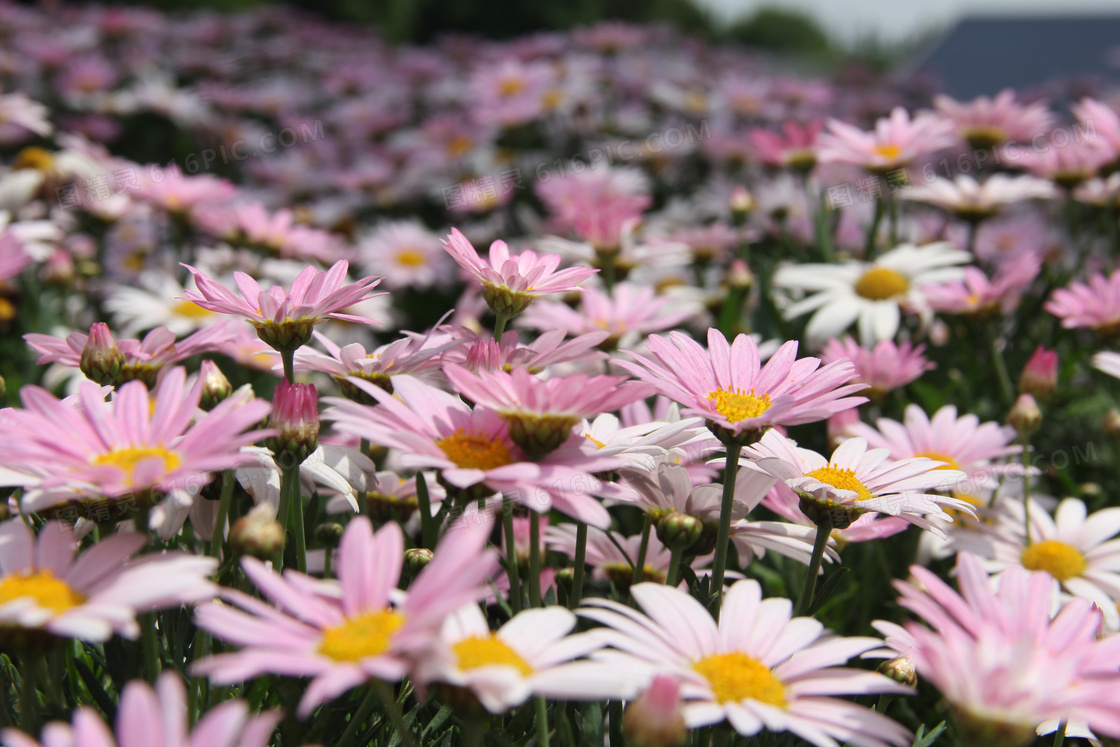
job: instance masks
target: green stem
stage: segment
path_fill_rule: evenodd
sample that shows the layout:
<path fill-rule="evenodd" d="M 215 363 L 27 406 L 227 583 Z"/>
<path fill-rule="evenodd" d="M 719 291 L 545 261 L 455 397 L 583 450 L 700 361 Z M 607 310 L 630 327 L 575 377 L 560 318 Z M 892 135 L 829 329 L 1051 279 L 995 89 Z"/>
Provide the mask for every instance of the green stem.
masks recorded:
<path fill-rule="evenodd" d="M 617 700 L 611 700 L 608 705 L 610 743 L 612 747 L 624 744 L 622 727 L 623 715 L 622 703 Z"/>
<path fill-rule="evenodd" d="M 607 290 L 608 294 L 612 294 L 616 279 L 615 256 L 616 255 L 612 254 L 603 258 L 602 263 L 602 279 Z"/>
<path fill-rule="evenodd" d="M 377 699 L 377 695 L 371 687 L 356 712 L 352 714 L 345 730 L 337 743 L 338 747 L 349 747 L 355 743 L 355 739 L 359 730 L 372 711 Z"/>
<path fill-rule="evenodd" d="M 504 334 L 505 329 L 510 317 L 506 315 L 496 313 L 496 320 L 494 330 L 494 339 L 499 342 Z"/>
<path fill-rule="evenodd" d="M 644 516 L 642 528 L 641 540 L 638 553 L 633 570 L 632 585 L 636 585 L 642 581 L 644 573 L 644 568 L 648 551 L 649 541 L 652 525 L 652 520 L 650 515 L 647 511 Z"/>
<path fill-rule="evenodd" d="M 304 509 L 302 501 L 300 479 L 300 465 L 282 467 L 281 490 L 282 499 L 286 493 L 289 514 L 285 519 L 294 538 L 295 542 L 297 569 L 302 573 L 306 573 L 306 539 L 304 523 Z"/>
<path fill-rule="evenodd" d="M 550 739 L 547 712 L 547 702 L 543 697 L 537 696 L 535 701 L 537 736 L 537 743 L 538 747 L 549 747 Z"/>
<path fill-rule="evenodd" d="M 462 743 L 463 747 L 478 747 L 482 745 L 483 735 L 485 733 L 487 725 L 487 720 L 476 716 L 465 716 L 461 727 Z"/>
<path fill-rule="evenodd" d="M 161 670 L 157 624 L 157 613 L 148 613 L 140 616 L 143 657 L 145 672 L 149 681 L 153 684 L 157 680 Z"/>
<path fill-rule="evenodd" d="M 1066 734 L 1068 723 L 1066 720 L 1061 720 L 1056 731 L 1053 743 L 1053 747 L 1062 747 Z"/>
<path fill-rule="evenodd" d="M 585 565 L 588 528 L 584 522 L 577 522 L 577 529 L 573 579 L 572 588 L 569 600 L 569 608 L 576 609 L 582 596 L 585 573 Z"/>
<path fill-rule="evenodd" d="M 540 548 L 540 514 L 536 512 L 530 512 L 530 553 L 529 586 L 530 606 L 535 607 L 541 607 L 540 570 L 541 565 Z"/>
<path fill-rule="evenodd" d="M 865 244 L 864 261 L 872 261 L 874 257 L 875 244 L 877 233 L 884 215 L 884 200 L 881 195 L 876 201 L 873 219 L 868 232 Z"/>
<path fill-rule="evenodd" d="M 727 445 L 726 462 L 722 498 L 714 560 L 713 564 L 711 589 L 715 596 L 713 613 L 718 621 L 721 603 L 728 550 L 731 518 L 737 474 L 742 446 L 738 444 Z"/>
<path fill-rule="evenodd" d="M 825 522 L 819 522 L 816 527 L 817 531 L 806 580 L 798 600 L 796 616 L 806 616 L 812 603 L 818 576 L 826 546 L 831 533 L 831 527 Z"/>
<path fill-rule="evenodd" d="M 421 546 L 428 549 L 434 549 L 437 537 L 438 523 L 432 514 L 430 496 L 423 473 L 419 472 L 416 475 L 416 489 L 421 525 Z"/>
<path fill-rule="evenodd" d="M 503 527 L 506 538 L 507 562 L 507 576 L 510 586 L 509 593 L 511 610 L 515 615 L 521 611 L 521 596 L 519 572 L 513 525 L 513 508 L 511 499 L 503 494 Z"/>
<path fill-rule="evenodd" d="M 683 551 L 681 548 L 675 548 L 671 550 L 670 566 L 667 577 L 666 585 L 674 589 L 678 584 L 679 568 Z"/>
<path fill-rule="evenodd" d="M 220 558 L 224 537 L 224 528 L 231 504 L 234 485 L 236 481 L 232 470 L 225 470 L 222 474 L 223 481 L 218 510 L 208 552 L 209 557 Z"/>
<path fill-rule="evenodd" d="M 414 736 L 406 723 L 391 686 L 384 681 L 375 679 L 371 683 L 371 687 L 376 695 L 380 698 L 392 723 L 398 734 L 402 747 L 416 747 Z"/>
<path fill-rule="evenodd" d="M 996 370 L 997 378 L 1002 396 L 1006 406 L 1010 407 L 1014 401 L 1014 389 L 1003 356 L 998 347 L 998 337 L 993 326 L 988 324 L 986 331 L 988 336 L 989 348 L 993 364 Z"/>
<path fill-rule="evenodd" d="M 283 350 L 279 351 L 282 360 L 284 377 L 290 384 L 294 384 L 294 355 L 295 349 Z"/>
<path fill-rule="evenodd" d="M 885 713 L 891 702 L 895 699 L 892 695 L 884 693 L 879 698 L 875 707 L 876 711 L 881 714 Z"/>

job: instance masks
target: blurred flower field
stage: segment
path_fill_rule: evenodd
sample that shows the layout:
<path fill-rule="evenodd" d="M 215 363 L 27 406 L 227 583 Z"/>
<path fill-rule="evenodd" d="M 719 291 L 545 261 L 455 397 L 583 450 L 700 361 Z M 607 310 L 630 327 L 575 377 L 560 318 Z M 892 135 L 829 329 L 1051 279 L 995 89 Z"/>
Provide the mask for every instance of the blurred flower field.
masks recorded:
<path fill-rule="evenodd" d="M 181 745 L 628 745 L 632 747 L 1115 744 L 1120 736 L 1120 248 L 1120 90 L 1059 84 L 957 102 L 920 79 L 850 68 L 819 76 L 755 49 L 706 43 L 663 27 L 611 23 L 496 42 L 449 34 L 426 46 L 388 45 L 372 31 L 273 8 L 232 15 L 86 6 L 45 9 L 1 3 L 0 24 L 0 487 L 0 743 L 14 747 Z"/>

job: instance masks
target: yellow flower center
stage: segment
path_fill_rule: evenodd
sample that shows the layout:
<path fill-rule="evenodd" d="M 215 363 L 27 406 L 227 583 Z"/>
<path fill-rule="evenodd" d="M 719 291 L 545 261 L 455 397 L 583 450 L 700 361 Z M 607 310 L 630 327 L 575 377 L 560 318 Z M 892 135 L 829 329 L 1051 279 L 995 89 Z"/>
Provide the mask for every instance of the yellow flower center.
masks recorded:
<path fill-rule="evenodd" d="M 898 159 L 901 154 L 902 149 L 899 145 L 891 143 L 873 146 L 873 152 L 884 159 L 891 161 Z"/>
<path fill-rule="evenodd" d="M 453 157 L 458 157 L 467 154 L 473 147 L 473 141 L 468 137 L 460 135 L 453 138 L 447 143 L 446 148 L 449 155 Z"/>
<path fill-rule="evenodd" d="M 488 470 L 510 464 L 514 461 L 508 447 L 497 437 L 460 428 L 457 432 L 436 443 L 449 459 L 461 468 Z"/>
<path fill-rule="evenodd" d="M 194 302 L 185 299 L 179 301 L 170 308 L 171 312 L 176 315 L 192 319 L 204 319 L 214 315 L 214 312 L 200 306 Z"/>
<path fill-rule="evenodd" d="M 839 489 L 857 492 L 857 498 L 853 499 L 859 501 L 870 500 L 874 498 L 871 492 L 856 476 L 854 470 L 830 465 L 808 472 L 805 476 L 813 478 L 823 483 Z"/>
<path fill-rule="evenodd" d="M 121 448 L 96 456 L 91 463 L 98 466 L 110 465 L 119 468 L 128 475 L 127 482 L 131 485 L 135 468 L 141 463 L 147 460 L 158 458 L 163 460 L 164 472 L 171 472 L 180 466 L 181 460 L 177 454 L 161 446 L 152 447 L 143 446 Z"/>
<path fill-rule="evenodd" d="M 958 461 L 945 453 L 932 451 L 920 452 L 915 454 L 916 457 L 924 457 L 936 461 L 945 462 L 946 464 L 934 469 L 943 470 L 953 470 L 964 471 Z"/>
<path fill-rule="evenodd" d="M 503 80 L 499 84 L 499 94 L 503 97 L 510 97 L 521 93 L 526 87 L 524 80 L 517 78 L 508 78 Z"/>
<path fill-rule="evenodd" d="M 460 641 L 452 647 L 458 659 L 458 667 L 464 671 L 492 665 L 511 666 L 518 670 L 522 676 L 528 676 L 533 673 L 532 667 L 515 651 L 495 635 L 491 634 L 485 637 L 475 636 Z"/>
<path fill-rule="evenodd" d="M 714 403 L 716 411 L 727 419 L 730 423 L 734 423 L 751 418 L 758 417 L 770 407 L 771 403 L 768 395 L 764 394 L 760 396 L 755 395 L 753 388 L 748 394 L 737 388 L 728 390 L 722 388 L 708 394 L 707 400 Z"/>
<path fill-rule="evenodd" d="M 32 169 L 45 173 L 49 172 L 53 169 L 55 161 L 54 155 L 48 151 L 38 146 L 29 146 L 18 153 L 13 164 L 13 169 L 17 170 L 24 169 Z"/>
<path fill-rule="evenodd" d="M 9 321 L 15 318 L 17 314 L 17 309 L 8 299 L 0 297 L 0 321 Z"/>
<path fill-rule="evenodd" d="M 71 608 L 79 606 L 86 601 L 86 597 L 72 589 L 67 583 L 57 578 L 48 570 L 43 570 L 7 576 L 0 580 L 0 606 L 17 599 L 32 598 L 38 607 L 50 610 L 56 614 L 60 614 Z"/>
<path fill-rule="evenodd" d="M 717 703 L 738 702 L 750 699 L 781 708 L 787 706 L 783 685 L 773 674 L 770 669 L 755 659 L 743 653 L 735 652 L 708 656 L 694 663 L 692 667 L 709 682 Z"/>
<path fill-rule="evenodd" d="M 425 254 L 417 249 L 405 249 L 397 253 L 396 259 L 398 264 L 408 267 L 415 267 L 427 265 L 427 259 Z"/>
<path fill-rule="evenodd" d="M 865 272 L 855 285 L 854 290 L 859 296 L 871 300 L 887 300 L 903 294 L 909 289 L 909 280 L 904 276 L 896 271 L 881 267 L 873 267 Z"/>
<path fill-rule="evenodd" d="M 319 648 L 321 654 L 336 661 L 356 662 L 364 658 L 379 656 L 389 649 L 391 636 L 406 622 L 404 616 L 390 609 L 362 614 L 347 620 L 339 625 L 325 630 Z"/>
<path fill-rule="evenodd" d="M 1084 556 L 1076 549 L 1068 544 L 1053 540 L 1048 540 L 1033 544 L 1025 548 L 1021 556 L 1021 565 L 1031 571 L 1045 571 L 1059 581 L 1063 581 L 1080 576 L 1087 566 Z"/>

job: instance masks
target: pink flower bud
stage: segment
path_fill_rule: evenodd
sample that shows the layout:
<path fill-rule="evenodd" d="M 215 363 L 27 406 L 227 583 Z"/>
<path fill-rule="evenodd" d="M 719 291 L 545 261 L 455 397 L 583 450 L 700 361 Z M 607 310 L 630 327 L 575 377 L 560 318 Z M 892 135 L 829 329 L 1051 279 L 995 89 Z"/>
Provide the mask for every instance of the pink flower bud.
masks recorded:
<path fill-rule="evenodd" d="M 285 466 L 284 459 L 294 455 L 297 464 L 302 463 L 310 453 L 316 449 L 318 444 L 319 421 L 317 393 L 315 386 L 310 384 L 290 384 L 285 377 L 276 388 L 273 400 L 273 408 L 269 426 L 277 430 L 277 435 L 269 440 L 269 445 L 281 466 Z"/>
<path fill-rule="evenodd" d="M 120 373 L 125 361 L 124 353 L 118 348 L 107 323 L 95 323 L 90 329 L 89 336 L 81 354 L 79 367 L 83 374 L 92 381 L 102 385 L 112 384 Z"/>
<path fill-rule="evenodd" d="M 1019 384 L 1019 391 L 1033 395 L 1037 400 L 1045 400 L 1056 390 L 1058 379 L 1058 368 L 1059 360 L 1056 352 L 1039 346 L 1029 360 L 1020 377 Z"/>
<path fill-rule="evenodd" d="M 1019 396 L 1008 415 L 1007 422 L 1017 431 L 1020 436 L 1027 436 L 1035 432 L 1041 426 L 1042 414 L 1033 396 L 1027 392 Z"/>
<path fill-rule="evenodd" d="M 623 728 L 627 743 L 633 747 L 679 747 L 685 744 L 688 734 L 684 718 L 679 686 L 675 679 L 666 675 L 657 675 L 647 689 L 627 707 L 623 720 Z"/>

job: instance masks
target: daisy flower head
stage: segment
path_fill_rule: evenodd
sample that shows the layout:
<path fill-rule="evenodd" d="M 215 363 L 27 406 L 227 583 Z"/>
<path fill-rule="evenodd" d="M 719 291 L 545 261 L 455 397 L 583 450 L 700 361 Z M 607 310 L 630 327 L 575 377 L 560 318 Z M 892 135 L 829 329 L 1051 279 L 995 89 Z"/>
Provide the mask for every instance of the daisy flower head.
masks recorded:
<path fill-rule="evenodd" d="M 867 385 L 870 389 L 866 392 L 872 401 L 879 401 L 889 392 L 902 387 L 918 379 L 926 372 L 937 367 L 924 356 L 925 344 L 915 345 L 908 341 L 898 344 L 891 340 L 881 340 L 872 348 L 862 346 L 849 335 L 842 339 L 831 338 L 825 344 L 821 352 L 821 362 L 826 365 L 839 360 L 850 359 L 855 369 L 853 381 Z"/>
<path fill-rule="evenodd" d="M 835 119 L 827 120 L 827 131 L 819 135 L 817 152 L 820 162 L 855 165 L 873 173 L 883 173 L 903 167 L 920 157 L 953 145 L 957 141 L 951 124 L 941 117 L 930 113 L 921 113 L 912 119 L 906 109 L 896 106 L 888 117 L 878 119 L 873 131 L 867 132 Z"/>
<path fill-rule="evenodd" d="M 1111 336 L 1120 332 L 1120 268 L 1107 276 L 1097 273 L 1090 277 L 1088 283 L 1074 282 L 1067 287 L 1055 290 L 1044 306 L 1047 311 L 1060 319 L 1063 328 L 1070 329 L 1089 327 L 1102 336 Z"/>
<path fill-rule="evenodd" d="M 409 287 L 422 288 L 433 286 L 444 286 L 452 276 L 448 255 L 442 248 L 439 236 L 426 228 L 419 221 L 388 221 L 378 225 L 356 245 L 357 261 L 365 267 L 384 270 L 386 287 L 395 290 Z"/>
<path fill-rule="evenodd" d="M 380 283 L 381 277 L 369 276 L 351 284 L 345 284 L 348 261 L 339 260 L 325 273 L 310 265 L 297 276 L 288 290 L 274 285 L 266 291 L 250 276 L 240 271 L 234 272 L 234 279 L 240 292 L 241 298 L 192 266 L 182 264 L 193 274 L 198 291 L 185 290 L 183 298 L 211 311 L 243 317 L 253 325 L 261 339 L 279 352 L 293 352 L 309 340 L 314 326 L 331 319 L 367 324 L 375 320 L 342 312 L 351 306 L 372 296 L 371 289 Z"/>
<path fill-rule="evenodd" d="M 495 412 L 484 407 L 470 408 L 459 397 L 434 388 L 410 376 L 393 376 L 394 395 L 358 378 L 351 381 L 374 398 L 379 405 L 370 407 L 339 398 L 327 398 L 328 407 L 322 419 L 334 422 L 334 430 L 368 439 L 372 443 L 400 450 L 402 467 L 438 470 L 437 479 L 460 504 L 503 493 L 523 503 L 532 510 L 545 513 L 553 508 L 592 525 L 606 527 L 611 518 L 599 500 L 588 493 L 600 483 L 591 473 L 613 471 L 621 461 L 616 457 L 599 455 L 595 445 L 572 429 L 558 448 L 534 462 L 510 436 L 510 425 Z"/>
<path fill-rule="evenodd" d="M 797 425 L 825 419 L 835 413 L 867 402 L 866 398 L 848 396 L 866 387 L 850 383 L 854 370 L 850 361 L 837 361 L 822 367 L 817 358 L 796 359 L 798 342 L 787 342 L 761 367 L 757 344 L 748 336 L 740 333 L 730 345 L 720 330 L 711 327 L 708 331 L 708 351 L 685 334 L 671 332 L 668 339 L 653 334 L 645 341 L 650 357 L 630 352 L 635 361 L 615 361 L 618 365 L 644 381 L 654 385 L 659 393 L 683 405 L 682 415 L 704 417 L 715 435 L 725 443 L 749 444 L 755 442 L 773 425 Z"/>
<path fill-rule="evenodd" d="M 212 324 L 222 318 L 217 314 L 181 297 L 185 290 L 172 276 L 159 272 L 146 272 L 141 275 L 136 285 L 120 285 L 114 288 L 104 304 L 123 334 L 131 335 L 160 326 L 168 328 L 176 335 L 185 335 Z"/>
<path fill-rule="evenodd" d="M 1012 141 L 1028 141 L 1053 129 L 1055 120 L 1045 101 L 1040 100 L 1029 104 L 1018 103 L 1014 89 L 1004 89 L 993 98 L 979 96 L 967 102 L 959 102 L 944 94 L 933 97 L 936 110 L 950 122 L 957 134 L 975 150 L 985 150 Z"/>
<path fill-rule="evenodd" d="M 914 622 L 906 623 L 903 644 L 920 677 L 935 685 L 952 708 L 964 743 L 1014 746 L 1033 743 L 1037 727 L 1048 720 L 1078 722 L 1114 739 L 1120 732 L 1115 704 L 1120 695 L 1116 638 L 1099 640 L 1100 611 L 1085 599 L 1073 600 L 1054 615 L 1054 582 L 1045 573 L 1031 573 L 1022 568 L 1011 568 L 1000 577 L 997 591 L 978 560 L 965 552 L 957 557 L 958 593 L 926 568 L 911 566 L 912 582 L 894 581 L 900 593 L 899 603 L 921 618 L 929 627 Z"/>
<path fill-rule="evenodd" d="M 1115 378 L 1120 378 L 1120 353 L 1109 351 L 1101 351 L 1093 355 L 1092 362 L 1093 367 Z"/>
<path fill-rule="evenodd" d="M 921 289 L 928 307 L 937 312 L 966 315 L 976 319 L 984 319 L 1012 313 L 1018 306 L 1024 293 L 1041 271 L 1041 263 L 1036 255 L 1027 254 L 1020 257 L 1017 262 L 1003 264 L 991 278 L 976 266 L 965 267 L 963 278 L 936 285 L 928 285 Z"/>
<path fill-rule="evenodd" d="M 657 675 L 669 675 L 679 681 L 685 722 L 690 729 L 726 722 L 741 735 L 787 731 L 819 747 L 831 747 L 845 742 L 866 747 L 909 744 L 910 733 L 897 723 L 862 706 L 834 697 L 881 693 L 904 694 L 911 690 L 879 674 L 840 666 L 853 657 L 882 644 L 875 638 L 842 638 L 828 635 L 820 621 L 792 615 L 792 602 L 783 598 L 762 599 L 761 586 L 754 580 L 740 580 L 725 595 L 719 622 L 697 601 L 681 590 L 648 582 L 636 585 L 630 591 L 642 612 L 606 599 L 590 599 L 578 613 L 607 627 L 597 633 L 610 648 L 592 654 L 592 658 L 642 677 L 646 685 Z"/>
<path fill-rule="evenodd" d="M 481 370 L 475 373 L 453 363 L 444 366 L 444 373 L 459 393 L 476 404 L 494 411 L 509 424 L 509 437 L 534 460 L 553 451 L 569 438 L 573 427 L 583 419 L 615 411 L 652 393 L 650 385 L 628 381 L 626 377 L 605 375 L 593 376 L 577 374 L 540 379 L 524 368 L 514 368 L 511 372 Z"/>
<path fill-rule="evenodd" d="M 105 402 L 105 390 L 91 382 L 84 382 L 75 401 L 61 401 L 43 389 L 29 385 L 20 390 L 24 408 L 7 410 L 0 463 L 18 470 L 35 470 L 42 475 L 34 490 L 23 497 L 25 510 L 38 511 L 77 498 L 137 499 L 141 504 L 155 502 L 157 490 L 182 489 L 192 493 L 211 478 L 211 473 L 239 465 L 247 458 L 239 449 L 273 433 L 269 430 L 252 430 L 272 409 L 267 401 L 246 397 L 230 397 L 202 415 L 199 408 L 204 383 L 201 379 L 187 391 L 185 369 L 175 368 L 168 370 L 153 393 L 141 381 L 133 381 L 120 386 L 111 402 Z"/>
<path fill-rule="evenodd" d="M 967 477 L 961 470 L 951 469 L 947 463 L 923 457 L 890 460 L 889 448 L 869 449 L 867 440 L 859 437 L 845 440 L 828 459 L 818 453 L 797 446 L 795 442 L 776 432 L 770 432 L 746 452 L 752 459 L 751 465 L 781 481 L 800 495 L 802 511 L 818 525 L 826 524 L 838 529 L 846 528 L 864 513 L 875 512 L 898 517 L 944 537 L 944 532 L 935 521 L 950 524 L 953 520 L 942 507 L 953 507 L 975 517 L 974 509 L 968 502 L 936 493 L 931 491 L 946 491 Z"/>
<path fill-rule="evenodd" d="M 924 303 L 923 286 L 959 279 L 965 274 L 960 265 L 971 261 L 971 255 L 955 248 L 947 241 L 920 246 L 904 244 L 881 255 L 872 263 L 856 260 L 837 265 L 807 264 L 782 266 L 775 275 L 775 286 L 801 296 L 785 309 L 784 316 L 790 320 L 813 312 L 804 332 L 811 341 L 819 342 L 843 333 L 853 322 L 857 322 L 861 342 L 868 345 L 893 338 L 899 329 L 902 310 L 920 309 Z"/>
<path fill-rule="evenodd" d="M 206 578 L 217 568 L 217 559 L 179 553 L 152 554 L 136 560 L 132 557 L 148 543 L 146 535 L 125 532 L 104 537 L 93 549 L 78 554 L 78 542 L 70 525 L 50 520 L 35 536 L 23 521 L 14 519 L 0 523 L 0 643 L 17 645 L 46 644 L 54 637 L 99 642 L 107 640 L 115 634 L 134 640 L 141 633 L 136 614 L 213 598 L 219 589 Z"/>
<path fill-rule="evenodd" d="M 604 663 L 577 660 L 603 647 L 600 637 L 590 633 L 569 635 L 577 623 L 576 615 L 561 606 L 523 610 L 495 631 L 491 631 L 487 620 L 477 605 L 469 605 L 449 616 L 414 672 L 414 677 L 422 687 L 438 682 L 445 693 L 447 687 L 467 690 L 488 713 L 500 714 L 520 705 L 533 695 L 569 700 L 596 700 L 632 697 L 636 690 L 632 682 L 635 678 Z"/>
<path fill-rule="evenodd" d="M 183 747 L 208 747 L 237 745 L 241 747 L 267 747 L 282 716 L 279 711 L 274 710 L 250 716 L 248 704 L 240 699 L 225 702 L 207 711 L 192 730 L 187 721 L 188 705 L 187 692 L 179 675 L 169 671 L 161 674 L 154 689 L 145 681 L 131 680 L 122 691 L 114 730 L 110 730 L 95 709 L 83 706 L 75 712 L 71 723 L 52 722 L 42 730 L 43 747 L 112 747 L 144 744 Z M 0 736 L 6 746 L 13 747 L 41 747 L 40 743 L 31 737 L 13 729 L 5 729 Z"/>
<path fill-rule="evenodd" d="M 575 292 L 581 291 L 579 285 L 598 271 L 584 265 L 557 271 L 561 258 L 551 253 L 538 256 L 532 249 L 512 256 L 504 240 L 492 242 L 488 259 L 482 258 L 458 228 L 453 228 L 443 246 L 453 259 L 482 285 L 484 297 L 490 309 L 501 319 L 513 318 L 533 302 L 545 294 Z"/>
<path fill-rule="evenodd" d="M 1022 501 L 1000 501 L 1001 515 L 992 523 L 979 524 L 971 529 L 953 532 L 953 547 L 976 555 L 990 573 L 1001 574 L 1012 568 L 1019 567 L 1048 574 L 1067 595 L 1086 599 L 1100 607 L 1109 630 L 1120 630 L 1120 571 L 1115 570 L 1120 554 L 1120 508 L 1106 508 L 1089 515 L 1084 501 L 1069 497 L 1059 503 L 1053 516 L 1037 501 L 1029 502 L 1030 532 L 1028 537 Z"/>
<path fill-rule="evenodd" d="M 1024 175 L 995 174 L 981 183 L 969 176 L 961 174 L 951 180 L 940 177 L 929 183 L 913 186 L 902 193 L 904 199 L 936 206 L 961 219 L 975 223 L 995 215 L 1008 205 L 1033 199 L 1054 199 L 1058 193 L 1051 181 Z"/>
<path fill-rule="evenodd" d="M 565 330 L 554 329 L 541 333 L 533 342 L 521 343 L 519 332 L 514 329 L 504 332 L 500 340 L 477 337 L 471 332 L 464 347 L 450 350 L 442 359 L 445 363 L 451 362 L 460 364 L 472 371 L 495 370 L 509 371 L 520 366 L 537 375 L 551 366 L 564 363 L 600 361 L 607 359 L 608 355 L 597 348 L 608 339 L 609 333 L 605 331 L 588 332 L 565 342 Z"/>
<path fill-rule="evenodd" d="M 415 655 L 428 646 L 449 613 L 486 596 L 485 583 L 498 564 L 493 550 L 485 549 L 489 526 L 467 523 L 447 533 L 435 549 L 433 557 L 403 593 L 397 589 L 404 561 L 404 535 L 398 523 L 388 523 L 375 533 L 368 518 L 360 516 L 350 520 L 338 549 L 337 581 L 321 581 L 289 569 L 281 576 L 253 557 L 242 558 L 245 573 L 270 604 L 233 589 L 223 591 L 223 600 L 196 609 L 196 625 L 241 650 L 200 660 L 192 666 L 192 673 L 207 676 L 215 683 L 230 684 L 269 674 L 312 678 L 296 713 L 303 720 L 318 706 L 374 678 L 395 683 L 410 671 Z"/>

